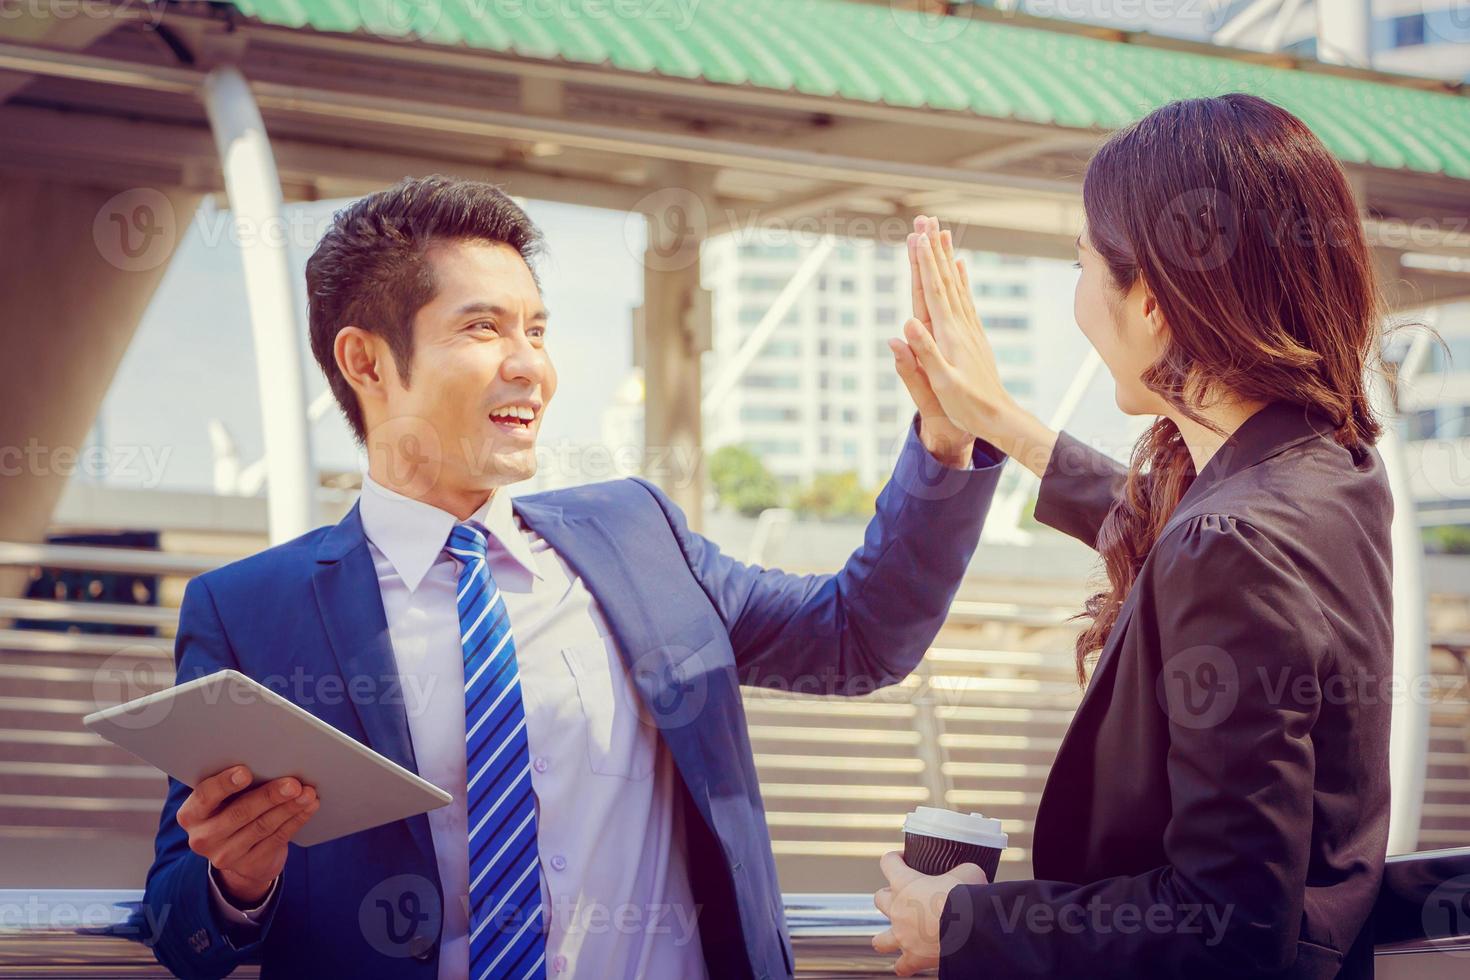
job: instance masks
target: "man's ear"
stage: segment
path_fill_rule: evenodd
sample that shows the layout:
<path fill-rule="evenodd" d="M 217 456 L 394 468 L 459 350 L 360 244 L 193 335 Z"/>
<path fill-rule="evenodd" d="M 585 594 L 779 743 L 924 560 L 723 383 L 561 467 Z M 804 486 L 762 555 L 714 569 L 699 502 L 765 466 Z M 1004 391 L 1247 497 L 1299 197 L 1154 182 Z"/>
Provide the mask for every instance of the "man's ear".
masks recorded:
<path fill-rule="evenodd" d="M 385 374 L 394 370 L 380 337 L 356 325 L 348 325 L 339 330 L 334 340 L 334 357 L 339 370 L 350 385 L 360 397 L 379 393 L 388 379 Z"/>

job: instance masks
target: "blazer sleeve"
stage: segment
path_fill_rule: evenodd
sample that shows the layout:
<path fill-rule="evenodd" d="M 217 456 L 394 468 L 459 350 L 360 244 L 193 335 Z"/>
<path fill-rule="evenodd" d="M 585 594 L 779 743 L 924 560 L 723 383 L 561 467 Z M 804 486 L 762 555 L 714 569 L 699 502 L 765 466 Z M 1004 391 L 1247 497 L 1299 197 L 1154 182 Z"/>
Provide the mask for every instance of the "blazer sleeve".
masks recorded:
<path fill-rule="evenodd" d="M 222 978 L 258 954 L 260 944 L 270 927 L 278 902 L 270 903 L 258 925 L 242 928 L 231 926 L 220 916 L 211 896 L 207 859 L 189 849 L 187 833 L 177 824 L 176 813 L 192 788 L 171 777 L 155 840 L 155 857 L 148 874 L 143 898 L 154 938 L 150 944 L 158 961 L 176 976 L 186 978 Z M 175 648 L 176 681 L 180 683 L 228 668 L 239 669 L 205 578 L 192 579 L 184 593 Z"/>
<path fill-rule="evenodd" d="M 1159 639 L 1160 707 L 1168 714 L 1166 766 L 1172 809 L 1162 842 L 1167 863 L 1136 876 L 1120 876 L 1084 884 L 1036 880 L 956 887 L 947 898 L 941 976 L 1088 977 L 1123 980 L 1143 973 L 1198 978 L 1274 977 L 1294 964 L 1302 918 L 1313 813 L 1315 753 L 1312 734 L 1323 692 L 1319 672 L 1329 658 L 1327 625 L 1314 596 L 1297 581 L 1285 559 L 1253 526 L 1224 517 L 1204 514 L 1181 525 L 1166 542 L 1136 614 L 1152 619 Z M 1146 760 L 1099 759 L 1099 767 L 1141 764 Z"/>
<path fill-rule="evenodd" d="M 1095 547 L 1100 525 L 1123 489 L 1127 468 L 1115 460 L 1091 448 L 1065 432 L 1061 431 L 1041 481 L 1034 515 L 1038 521 L 1077 538 L 1090 547 Z"/>
<path fill-rule="evenodd" d="M 902 680 L 918 665 L 943 622 L 977 544 L 1005 457 L 987 443 L 976 441 L 971 469 L 950 469 L 934 459 L 919 441 L 915 425 L 910 429 L 893 474 L 880 495 L 863 542 L 837 574 L 799 575 L 746 565 L 723 554 L 714 543 L 688 529 L 682 512 L 650 484 L 690 567 L 727 627 L 741 683 L 821 694 L 861 695 Z"/>

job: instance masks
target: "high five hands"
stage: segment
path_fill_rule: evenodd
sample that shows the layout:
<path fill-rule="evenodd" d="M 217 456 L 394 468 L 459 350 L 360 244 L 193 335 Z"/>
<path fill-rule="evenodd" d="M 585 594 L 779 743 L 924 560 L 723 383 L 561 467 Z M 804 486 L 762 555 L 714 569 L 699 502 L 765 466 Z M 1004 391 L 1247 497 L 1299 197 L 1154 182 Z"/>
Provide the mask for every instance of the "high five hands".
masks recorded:
<path fill-rule="evenodd" d="M 966 263 L 955 255 L 951 231 L 941 229 L 938 219 L 920 215 L 907 242 L 912 275 L 914 316 L 904 324 L 904 340 L 890 340 L 898 370 L 925 421 L 940 414 L 951 429 L 990 439 L 1002 414 L 1015 409 L 1014 400 L 1002 385 L 994 355 L 974 306 Z"/>
<path fill-rule="evenodd" d="M 907 239 L 913 286 L 914 316 L 903 325 L 904 338 L 889 340 L 897 368 L 921 415 L 926 446 L 939 455 L 929 441 L 930 432 L 947 443 L 962 442 L 969 447 L 971 436 L 984 439 L 1040 476 L 1044 473 L 1058 434 L 1020 407 L 1002 383 L 996 359 L 975 308 L 966 263 L 955 255 L 951 231 L 941 229 L 938 219 L 920 215 Z"/>

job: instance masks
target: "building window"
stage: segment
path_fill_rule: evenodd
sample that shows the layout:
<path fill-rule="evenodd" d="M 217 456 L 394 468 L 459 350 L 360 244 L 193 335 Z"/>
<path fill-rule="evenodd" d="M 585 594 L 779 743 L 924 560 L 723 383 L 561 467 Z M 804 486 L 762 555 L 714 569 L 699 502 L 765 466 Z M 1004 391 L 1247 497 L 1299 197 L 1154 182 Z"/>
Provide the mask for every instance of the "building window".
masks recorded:
<path fill-rule="evenodd" d="M 1033 353 L 1030 347 L 996 346 L 995 352 L 998 363 L 1009 365 L 1028 365 L 1033 363 Z"/>
<path fill-rule="evenodd" d="M 856 281 L 850 278 L 842 278 L 839 283 L 839 292 L 844 295 L 853 295 L 857 292 Z"/>
<path fill-rule="evenodd" d="M 739 414 L 741 420 L 747 422 L 794 422 L 799 420 L 799 410 L 795 408 L 758 404 L 742 405 Z"/>
<path fill-rule="evenodd" d="M 852 375 L 843 375 L 840 379 L 840 389 L 845 392 L 856 391 L 858 386 L 858 379 Z"/>
<path fill-rule="evenodd" d="M 1437 421 L 1437 412 L 1433 409 L 1414 412 L 1408 419 L 1409 440 L 1416 441 L 1430 439 L 1436 437 Z"/>
<path fill-rule="evenodd" d="M 857 358 L 857 347 L 856 343 L 846 342 L 839 345 L 839 357 L 844 360 L 849 359 Z"/>
<path fill-rule="evenodd" d="M 892 295 L 896 290 L 896 277 L 889 275 L 882 275 L 875 278 L 875 288 L 877 293 L 881 295 Z"/>
<path fill-rule="evenodd" d="M 856 424 L 858 420 L 856 409 L 848 408 L 842 411 L 842 421 L 847 424 Z"/>
<path fill-rule="evenodd" d="M 1425 43 L 1426 35 L 1426 25 L 1424 13 L 1395 17 L 1392 22 L 1393 28 L 1392 46 L 1396 48 L 1417 46 Z"/>
<path fill-rule="evenodd" d="M 747 443 L 749 449 L 759 456 L 784 455 L 798 455 L 802 452 L 800 442 L 792 440 L 758 440 Z"/>
<path fill-rule="evenodd" d="M 885 306 L 877 308 L 876 315 L 877 322 L 881 325 L 885 325 L 895 324 L 898 320 L 897 309 L 891 306 Z"/>
<path fill-rule="evenodd" d="M 742 380 L 742 386 L 747 389 L 761 390 L 778 389 L 788 390 L 799 388 L 799 378 L 793 374 L 747 374 Z"/>
<path fill-rule="evenodd" d="M 877 421 L 881 424 L 891 424 L 897 422 L 897 407 L 893 405 L 884 405 L 878 407 L 877 414 Z M 880 454 L 885 454 L 886 450 L 880 448 Z"/>
<path fill-rule="evenodd" d="M 991 329 L 1002 330 L 1024 330 L 1029 328 L 1029 319 L 1024 316 L 992 316 L 988 317 L 982 316 L 983 326 Z"/>
<path fill-rule="evenodd" d="M 857 326 L 857 313 L 853 310 L 848 309 L 840 311 L 840 324 L 845 327 Z"/>

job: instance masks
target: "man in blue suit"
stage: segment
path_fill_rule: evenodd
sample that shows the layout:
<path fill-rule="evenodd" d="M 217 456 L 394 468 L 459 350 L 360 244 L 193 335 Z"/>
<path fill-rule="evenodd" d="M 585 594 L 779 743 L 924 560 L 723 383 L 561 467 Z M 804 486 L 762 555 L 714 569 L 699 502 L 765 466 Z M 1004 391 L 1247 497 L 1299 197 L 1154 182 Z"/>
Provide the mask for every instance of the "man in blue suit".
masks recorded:
<path fill-rule="evenodd" d="M 491 185 L 434 177 L 405 181 L 341 211 L 307 266 L 312 349 L 370 461 L 361 499 L 341 522 L 192 580 L 182 601 L 176 656 L 180 682 L 230 667 L 272 686 L 316 716 L 453 794 L 453 805 L 305 849 L 289 842 L 321 804 L 292 776 L 265 781 L 235 765 L 191 788 L 171 779 L 144 899 L 163 928 L 154 948 L 159 961 L 181 977 L 219 977 L 256 958 L 265 978 L 782 977 L 794 972 L 776 873 L 741 701 L 742 683 L 827 695 L 860 695 L 901 680 L 919 661 L 941 625 L 977 541 L 1001 466 L 1000 455 L 946 422 L 910 362 L 899 366 L 921 408 L 860 547 L 836 576 L 800 576 L 742 565 L 687 528 L 680 511 L 652 484 L 631 479 L 511 499 L 500 489 L 535 473 L 535 437 L 557 381 L 546 347 L 547 315 L 530 265 L 539 237 L 521 209 Z"/>

